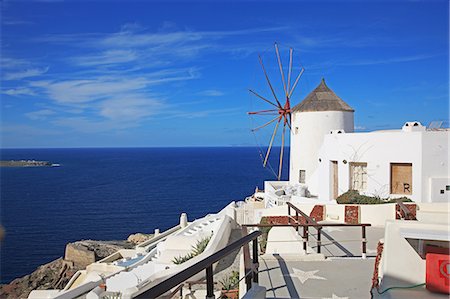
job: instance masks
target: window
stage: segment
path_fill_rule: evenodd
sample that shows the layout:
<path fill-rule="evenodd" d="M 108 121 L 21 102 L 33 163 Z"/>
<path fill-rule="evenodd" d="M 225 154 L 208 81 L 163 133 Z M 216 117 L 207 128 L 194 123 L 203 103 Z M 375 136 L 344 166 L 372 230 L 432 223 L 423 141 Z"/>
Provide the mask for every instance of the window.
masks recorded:
<path fill-rule="evenodd" d="M 391 163 L 391 184 L 390 188 L 391 194 L 399 194 L 412 195 L 412 163 Z"/>
<path fill-rule="evenodd" d="M 300 170 L 299 173 L 299 183 L 300 183 L 304 184 L 306 179 L 306 171 L 304 170 Z"/>
<path fill-rule="evenodd" d="M 355 162 L 350 162 L 350 188 L 351 190 L 364 191 L 367 189 L 367 163 Z"/>

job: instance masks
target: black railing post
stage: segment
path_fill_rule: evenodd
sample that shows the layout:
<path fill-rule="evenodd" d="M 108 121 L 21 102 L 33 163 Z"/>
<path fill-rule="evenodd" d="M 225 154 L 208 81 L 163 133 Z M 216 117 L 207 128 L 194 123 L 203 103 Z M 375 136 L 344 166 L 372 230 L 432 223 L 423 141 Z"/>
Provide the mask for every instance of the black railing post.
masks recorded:
<path fill-rule="evenodd" d="M 288 202 L 288 223 L 290 224 L 291 209 L 290 205 L 289 204 Z"/>
<path fill-rule="evenodd" d="M 317 230 L 317 253 L 321 254 L 319 253 L 321 253 L 321 231 L 322 227 L 318 227 Z"/>
<path fill-rule="evenodd" d="M 303 226 L 303 248 L 306 254 L 307 249 L 308 237 L 308 226 Z"/>
<path fill-rule="evenodd" d="M 250 291 L 250 290 L 252 286 L 252 277 L 251 273 L 247 273 L 249 272 L 245 273 L 246 277 L 245 276 L 246 288 L 247 292 Z"/>
<path fill-rule="evenodd" d="M 207 292 L 206 299 L 214 299 L 214 287 L 213 276 L 213 272 L 212 265 L 211 265 L 206 268 L 206 274 Z"/>
<path fill-rule="evenodd" d="M 254 283 L 258 283 L 259 279 L 258 274 L 258 270 L 259 266 L 258 261 L 258 244 L 257 239 L 255 239 L 251 242 L 253 242 L 253 264 L 252 268 L 253 274 L 253 281 Z"/>
<path fill-rule="evenodd" d="M 365 259 L 366 257 L 366 246 L 367 242 L 366 237 L 366 226 L 363 225 L 362 228 L 362 258 Z"/>
<path fill-rule="evenodd" d="M 298 211 L 296 211 L 296 219 L 295 219 L 297 223 L 299 222 L 298 217 L 299 213 L 298 215 Z M 299 226 L 297 226 L 297 229 L 296 227 L 297 230 L 297 234 L 299 231 Z"/>

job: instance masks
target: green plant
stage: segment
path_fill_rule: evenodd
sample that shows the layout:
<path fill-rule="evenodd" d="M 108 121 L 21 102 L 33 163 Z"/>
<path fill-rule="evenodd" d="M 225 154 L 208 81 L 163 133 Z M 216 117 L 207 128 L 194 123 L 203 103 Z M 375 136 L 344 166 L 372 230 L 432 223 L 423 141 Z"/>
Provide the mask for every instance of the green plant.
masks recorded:
<path fill-rule="evenodd" d="M 235 289 L 238 287 L 239 279 L 239 272 L 235 271 L 232 271 L 230 275 L 226 277 L 222 280 L 220 281 L 223 290 L 230 290 Z"/>
<path fill-rule="evenodd" d="M 190 253 L 188 254 L 187 254 L 183 256 L 174 257 L 172 261 L 173 263 L 178 265 L 183 263 L 193 258 L 194 256 Z"/>
<path fill-rule="evenodd" d="M 258 238 L 259 240 L 260 249 L 261 253 L 265 253 L 267 245 L 267 241 L 269 230 L 270 232 L 271 227 L 261 227 L 259 228 L 262 233 L 262 235 Z M 261 224 L 268 224 L 270 223 L 267 217 L 262 217 L 260 223 Z"/>
<path fill-rule="evenodd" d="M 202 253 L 206 248 L 210 241 L 212 237 L 212 233 L 210 236 L 203 238 L 197 241 L 196 245 L 191 247 L 194 249 L 193 250 L 192 254 L 194 255 L 192 256 L 196 256 Z"/>
<path fill-rule="evenodd" d="M 338 204 L 378 204 L 391 203 L 395 203 L 399 200 L 403 202 L 411 202 L 411 201 L 408 197 L 395 198 L 389 199 L 391 198 L 382 198 L 379 196 L 372 196 L 362 195 L 356 190 L 350 190 L 346 192 L 337 197 L 336 200 Z"/>
<path fill-rule="evenodd" d="M 211 235 L 198 240 L 194 246 L 191 246 L 193 251 L 183 256 L 174 257 L 172 261 L 173 263 L 178 265 L 183 263 L 189 260 L 202 253 L 206 248 L 208 244 L 212 237 L 212 232 Z"/>

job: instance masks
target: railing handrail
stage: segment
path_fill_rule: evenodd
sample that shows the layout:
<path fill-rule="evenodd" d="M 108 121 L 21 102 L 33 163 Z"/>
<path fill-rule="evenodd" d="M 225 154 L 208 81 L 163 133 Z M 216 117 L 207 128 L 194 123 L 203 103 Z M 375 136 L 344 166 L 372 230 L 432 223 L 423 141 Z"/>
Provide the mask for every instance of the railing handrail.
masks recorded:
<path fill-rule="evenodd" d="M 277 223 L 272 224 L 268 223 L 269 224 L 242 224 L 243 227 L 291 227 L 289 226 L 296 227 L 364 227 L 362 226 L 367 227 L 372 225 L 369 223 L 354 223 L 356 224 L 350 223 L 318 223 L 314 224 L 306 223 L 305 224 L 299 223 L 289 223 L 285 224 Z"/>
<path fill-rule="evenodd" d="M 293 209 L 298 213 L 305 218 L 308 223 L 318 224 L 317 223 L 317 222 L 305 213 L 302 211 L 297 207 L 290 202 L 287 202 L 287 205 L 288 207 Z"/>
<path fill-rule="evenodd" d="M 235 250 L 240 248 L 251 241 L 255 240 L 259 236 L 263 233 L 259 231 L 256 231 L 238 240 L 227 246 L 215 253 L 201 260 L 188 268 L 181 271 L 172 276 L 166 278 L 156 285 L 152 286 L 147 289 L 144 288 L 135 298 L 155 298 L 163 294 L 182 283 L 191 277 L 200 272 L 210 267 L 215 263 L 224 257 L 230 254 Z"/>

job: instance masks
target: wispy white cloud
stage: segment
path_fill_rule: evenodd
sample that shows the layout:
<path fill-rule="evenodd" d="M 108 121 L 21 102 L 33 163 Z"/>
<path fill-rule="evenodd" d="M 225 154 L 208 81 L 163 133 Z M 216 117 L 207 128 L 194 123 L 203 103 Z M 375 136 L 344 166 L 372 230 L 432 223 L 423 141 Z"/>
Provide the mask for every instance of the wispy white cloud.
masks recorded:
<path fill-rule="evenodd" d="M 48 109 L 41 109 L 43 110 L 39 110 L 31 112 L 25 114 L 25 116 L 33 120 L 43 120 L 47 119 L 47 117 L 55 114 L 56 112 L 52 110 Z"/>
<path fill-rule="evenodd" d="M 169 118 L 175 117 L 180 118 L 186 118 L 190 119 L 195 118 L 200 118 L 214 116 L 227 116 L 231 115 L 240 114 L 242 113 L 242 108 L 240 107 L 235 107 L 235 108 L 213 109 L 202 110 L 192 111 L 173 111 L 166 114 L 166 117 Z"/>
<path fill-rule="evenodd" d="M 35 96 L 36 94 L 36 92 L 30 88 L 26 87 L 17 87 L 19 88 L 14 88 L 2 90 L 2 92 L 0 93 L 12 96 Z"/>
<path fill-rule="evenodd" d="M 212 97 L 216 97 L 223 96 L 225 93 L 219 90 L 213 89 L 208 89 L 210 90 L 205 90 L 198 93 L 199 95 L 203 96 Z"/>
<path fill-rule="evenodd" d="M 111 33 L 94 33 L 49 35 L 34 39 L 33 42 L 57 44 L 75 50 L 76 55 L 63 57 L 57 54 L 47 61 L 54 62 L 67 67 L 68 71 L 61 67 L 56 68 L 60 73 L 50 73 L 48 68 L 42 69 L 37 62 L 31 63 L 24 60 L 7 59 L 1 62 L 9 67 L 8 72 L 3 75 L 5 80 L 16 80 L 21 83 L 21 87 L 9 88 L 2 92 L 8 95 L 35 95 L 48 100 L 44 109 L 27 113 L 27 117 L 34 120 L 45 120 L 56 126 L 88 133 L 103 132 L 113 130 L 124 130 L 138 126 L 157 117 L 164 118 L 170 117 L 191 118 L 226 115 L 236 113 L 239 109 L 223 109 L 195 110 L 192 105 L 179 103 L 175 106 L 170 99 L 172 86 L 182 86 L 184 82 L 201 77 L 200 68 L 194 64 L 194 58 L 207 53 L 231 53 L 220 45 L 219 40 L 238 35 L 245 35 L 282 30 L 286 27 L 259 28 L 224 31 L 208 31 L 180 30 L 174 25 L 167 25 L 154 32 L 133 23 L 123 25 L 119 32 Z M 209 89 L 193 95 L 208 97 L 217 97 L 225 95 L 221 90 Z"/>
<path fill-rule="evenodd" d="M 360 66 L 377 65 L 384 64 L 399 63 L 416 61 L 429 59 L 434 57 L 438 55 L 426 55 L 422 54 L 420 55 L 415 55 L 398 57 L 394 57 L 382 59 L 376 59 L 358 60 L 343 62 L 337 65 L 348 66 Z"/>
<path fill-rule="evenodd" d="M 346 60 L 330 60 L 322 62 L 318 64 L 313 64 L 305 66 L 309 70 L 321 69 L 339 66 L 368 66 L 379 65 L 409 62 L 418 61 L 430 59 L 439 55 L 433 54 L 417 54 L 419 55 L 414 55 L 394 57 L 383 58 L 377 59 L 356 59 L 350 58 Z"/>
<path fill-rule="evenodd" d="M 73 59 L 74 63 L 80 66 L 90 66 L 107 65 L 125 63 L 131 62 L 137 60 L 138 56 L 136 52 L 131 50 L 108 50 L 98 54 L 75 57 Z"/>
<path fill-rule="evenodd" d="M 144 98 L 138 94 L 125 97 L 116 98 L 103 101 L 100 105 L 100 114 L 106 118 L 117 121 L 123 122 L 136 121 L 159 113 L 164 106 L 163 102 L 160 100 L 148 98 Z"/>
<path fill-rule="evenodd" d="M 2 55 L 1 59 L 0 57 L 1 65 L 2 69 L 14 69 L 20 67 L 25 67 L 30 65 L 30 62 L 24 59 L 20 59 L 9 57 Z"/>
<path fill-rule="evenodd" d="M 49 67 L 47 67 L 42 69 L 38 68 L 34 68 L 18 71 L 5 73 L 4 75 L 4 79 L 7 80 L 20 80 L 25 78 L 36 77 L 45 74 L 49 69 Z"/>
<path fill-rule="evenodd" d="M 118 95 L 126 95 L 138 91 L 147 92 L 147 88 L 153 85 L 157 85 L 170 82 L 191 80 L 197 78 L 198 74 L 195 69 L 181 69 L 177 70 L 166 70 L 155 72 L 148 75 L 135 75 L 123 77 L 119 75 L 111 76 L 94 76 L 89 79 L 85 79 L 54 81 L 34 81 L 29 84 L 33 87 L 42 89 L 49 98 L 61 104 L 71 104 L 92 102 L 98 100 L 102 100 L 114 98 Z"/>

